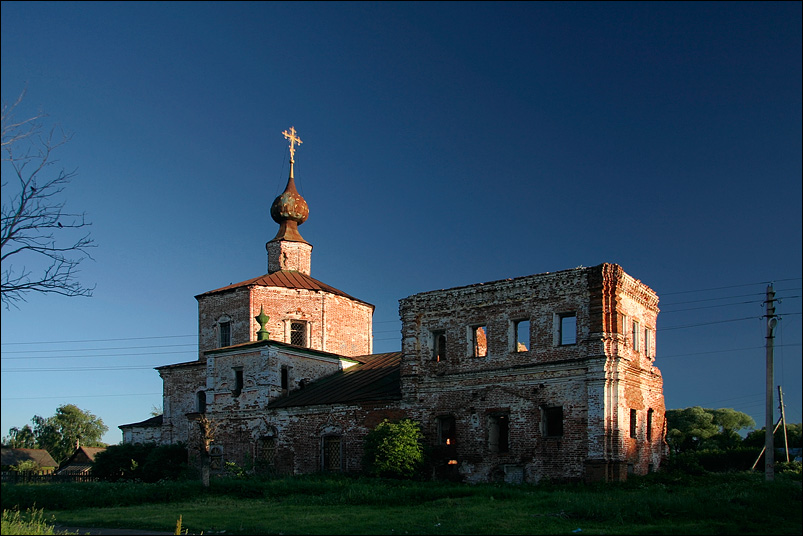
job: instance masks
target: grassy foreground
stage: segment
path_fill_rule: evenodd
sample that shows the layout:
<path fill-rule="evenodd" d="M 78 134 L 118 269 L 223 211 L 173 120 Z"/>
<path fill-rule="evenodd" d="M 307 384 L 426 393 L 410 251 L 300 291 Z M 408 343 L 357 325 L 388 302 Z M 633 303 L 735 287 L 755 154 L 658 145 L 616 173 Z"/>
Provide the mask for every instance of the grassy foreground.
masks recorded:
<path fill-rule="evenodd" d="M 180 515 L 183 529 L 192 534 L 501 534 L 801 534 L 803 530 L 801 479 L 779 475 L 774 482 L 765 482 L 762 473 L 713 474 L 697 477 L 660 474 L 629 478 L 628 482 L 590 485 L 476 485 L 315 476 L 266 480 L 248 479 L 217 479 L 207 491 L 198 482 L 34 484 L 2 484 L 3 512 L 33 508 L 43 509 L 47 519 L 59 525 L 138 529 L 173 532 Z"/>

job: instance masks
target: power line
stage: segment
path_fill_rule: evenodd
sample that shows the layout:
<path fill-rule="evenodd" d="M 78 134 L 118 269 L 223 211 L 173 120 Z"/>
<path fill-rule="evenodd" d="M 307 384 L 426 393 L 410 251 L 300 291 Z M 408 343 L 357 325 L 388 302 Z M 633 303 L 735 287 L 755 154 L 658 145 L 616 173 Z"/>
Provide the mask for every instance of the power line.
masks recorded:
<path fill-rule="evenodd" d="M 709 354 L 720 353 L 729 353 L 749 350 L 764 349 L 764 346 L 756 346 L 752 347 L 747 347 L 732 349 L 708 351 L 704 352 L 698 352 L 683 354 L 676 354 L 664 356 L 665 355 L 660 355 L 656 356 L 656 360 L 661 360 L 669 358 L 692 356 Z M 800 343 L 789 343 L 791 344 L 775 345 L 776 347 L 799 346 L 803 345 Z"/>
<path fill-rule="evenodd" d="M 84 395 L 72 395 L 50 396 L 26 397 L 14 397 L 0 398 L 1 401 L 14 400 L 23 400 L 46 399 L 58 399 L 67 398 L 71 399 L 76 398 L 97 398 L 114 397 L 137 396 L 147 396 L 162 395 L 163 393 L 159 392 L 157 393 L 141 393 L 119 394 Z"/>
<path fill-rule="evenodd" d="M 193 343 L 191 344 L 156 345 L 144 346 L 109 347 L 93 348 L 61 349 L 55 350 L 39 350 L 17 351 L 10 352 L 16 354 L 46 353 L 65 352 L 94 351 L 113 350 L 126 350 L 133 349 L 156 348 L 183 347 L 197 347 L 197 344 Z"/>
<path fill-rule="evenodd" d="M 774 282 L 794 281 L 803 279 L 803 278 L 788 278 L 786 279 L 779 279 L 771 281 L 766 281 L 754 283 L 727 286 L 693 290 L 681 291 L 665 293 L 660 294 L 664 296 L 690 293 L 703 292 L 715 290 L 721 290 L 725 289 L 736 288 L 759 285 L 765 285 Z"/>
<path fill-rule="evenodd" d="M 15 345 L 49 344 L 77 343 L 96 342 L 109 342 L 113 341 L 136 340 L 175 338 L 197 337 L 197 333 L 192 335 L 173 335 L 165 336 L 143 337 L 122 338 L 106 339 L 94 339 L 72 340 L 50 341 L 20 342 L 2 343 L 2 346 Z"/>
<path fill-rule="evenodd" d="M 128 353 L 114 354 L 81 355 L 65 356 L 21 356 L 7 357 L 3 356 L 2 360 L 22 360 L 45 359 L 77 359 L 109 357 L 121 357 L 142 356 L 165 355 L 184 355 L 188 354 L 193 355 L 197 355 L 197 353 L 193 351 L 169 351 L 165 352 Z"/>

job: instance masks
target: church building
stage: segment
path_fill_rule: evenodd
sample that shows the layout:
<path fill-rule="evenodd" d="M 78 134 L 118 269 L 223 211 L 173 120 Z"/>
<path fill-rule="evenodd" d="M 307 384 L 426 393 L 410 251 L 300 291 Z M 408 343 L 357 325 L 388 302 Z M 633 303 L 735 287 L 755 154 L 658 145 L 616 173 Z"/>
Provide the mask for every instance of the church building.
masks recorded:
<path fill-rule="evenodd" d="M 282 134 L 290 141 L 290 170 L 287 186 L 271 205 L 270 214 L 280 229 L 267 244 L 268 274 L 196 295 L 198 305 L 199 359 L 156 368 L 163 381 L 163 416 L 121 426 L 124 442 L 185 443 L 197 457 L 202 420 L 213 424 L 212 468 L 222 468 L 225 460 L 273 474 L 303 474 L 323 471 L 358 472 L 362 469 L 364 435 L 384 420 L 412 419 L 420 423 L 430 455 L 429 466 L 432 476 L 469 482 L 612 481 L 657 470 L 667 454 L 665 414 L 661 372 L 654 365 L 658 297 L 653 290 L 615 264 L 606 263 L 416 294 L 400 300 L 401 352 L 372 354 L 372 305 L 311 277 L 311 246 L 297 230 L 310 213 L 306 202 L 296 189 L 293 166 L 299 138 L 293 127 Z"/>

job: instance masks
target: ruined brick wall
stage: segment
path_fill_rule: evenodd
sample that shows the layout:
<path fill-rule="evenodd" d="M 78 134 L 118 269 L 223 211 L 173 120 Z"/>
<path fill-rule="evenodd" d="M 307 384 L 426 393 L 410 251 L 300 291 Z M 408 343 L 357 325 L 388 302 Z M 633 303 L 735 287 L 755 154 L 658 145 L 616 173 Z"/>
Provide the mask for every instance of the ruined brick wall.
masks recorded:
<path fill-rule="evenodd" d="M 288 393 L 301 387 L 302 380 L 312 381 L 338 372 L 342 367 L 338 358 L 303 354 L 303 350 L 295 351 L 287 349 L 280 350 L 267 344 L 255 349 L 235 350 L 211 353 L 206 360 L 207 372 L 208 412 L 235 415 L 245 412 L 260 412 L 273 400 L 283 395 L 281 384 L 281 369 L 286 366 L 288 375 Z M 242 370 L 242 385 L 240 394 L 235 393 L 236 370 Z"/>
<path fill-rule="evenodd" d="M 266 326 L 272 340 L 291 343 L 291 321 L 302 321 L 306 323 L 308 347 L 347 356 L 368 355 L 372 350 L 372 325 L 373 305 L 326 292 L 312 290 L 254 286 L 244 287 L 198 297 L 199 319 L 199 348 L 201 360 L 204 352 L 219 347 L 218 324 L 222 318 L 230 322 L 232 345 L 255 341 L 259 325 L 255 319 L 262 309 L 271 318 Z"/>
<path fill-rule="evenodd" d="M 231 344 L 235 345 L 255 340 L 252 328 L 252 323 L 250 301 L 250 291 L 247 286 L 198 297 L 199 359 L 203 359 L 203 353 L 219 347 L 218 323 L 223 319 L 230 322 Z"/>
<path fill-rule="evenodd" d="M 385 418 L 396 420 L 406 415 L 399 407 L 398 402 L 387 403 L 307 407 L 267 410 L 261 414 L 236 416 L 211 414 L 212 418 L 218 418 L 222 423 L 215 444 L 222 446 L 226 461 L 232 461 L 242 466 L 247 466 L 258 459 L 258 439 L 268 434 L 276 438 L 275 464 L 269 468 L 278 474 L 307 474 L 321 471 L 323 467 L 323 439 L 332 436 L 340 438 L 340 461 L 339 470 L 343 472 L 358 472 L 362 470 L 363 442 L 365 435 Z M 257 463 L 257 469 L 266 470 Z"/>
<path fill-rule="evenodd" d="M 658 468 L 665 453 L 662 378 L 654 364 L 658 297 L 649 287 L 627 275 L 618 265 L 602 265 L 418 294 L 400 301 L 403 341 L 401 369 L 402 400 L 381 403 L 268 409 L 268 402 L 282 395 L 280 370 L 286 366 L 290 392 L 304 381 L 330 375 L 342 367 L 336 356 L 318 355 L 308 350 L 279 347 L 270 342 L 255 342 L 243 347 L 208 352 L 198 368 L 185 365 L 159 370 L 165 379 L 165 438 L 192 442 L 193 427 L 187 425 L 187 413 L 194 409 L 194 393 L 203 386 L 207 394 L 207 414 L 219 423 L 216 444 L 225 450 L 225 459 L 246 465 L 258 457 L 259 443 L 265 436 L 275 442 L 275 471 L 306 474 L 322 470 L 324 443 L 338 437 L 339 470 L 360 471 L 364 435 L 384 418 L 408 417 L 419 421 L 434 455 L 433 475 L 470 481 L 537 482 L 545 478 L 564 480 L 622 480 L 628 472 L 643 473 Z M 371 307 L 342 297 L 313 291 L 254 287 L 248 301 L 240 290 L 199 299 L 199 318 L 218 318 L 223 311 L 232 318 L 234 344 L 241 326 L 234 321 L 251 324 L 241 332 L 256 332 L 255 316 L 262 305 L 270 318 L 271 339 L 286 340 L 288 319 L 308 321 L 311 346 L 348 355 L 342 348 L 331 348 L 332 340 L 356 350 L 369 339 L 352 336 L 370 323 Z M 453 422 L 454 434 L 444 444 L 443 422 Z M 241 393 L 233 394 L 236 369 L 242 370 Z M 521 324 L 530 327 L 519 344 L 516 331 Z M 444 352 L 436 352 L 436 334 L 443 334 Z"/>
<path fill-rule="evenodd" d="M 161 442 L 167 444 L 187 441 L 188 433 L 188 423 L 187 414 L 198 412 L 198 392 L 206 390 L 206 364 L 201 362 L 189 363 L 169 366 L 158 369 L 163 381 L 163 421 L 161 431 Z"/>
<path fill-rule="evenodd" d="M 662 449 L 663 398 L 660 373 L 652 364 L 654 334 L 647 352 L 628 347 L 627 337 L 617 333 L 617 318 L 624 316 L 654 331 L 657 314 L 657 297 L 649 288 L 628 276 L 617 265 L 603 265 L 531 276 L 415 295 L 400 301 L 404 356 L 401 367 L 403 396 L 407 405 L 425 408 L 417 417 L 434 433 L 439 415 L 456 419 L 456 444 L 447 449 L 462 478 L 471 481 L 506 480 L 538 481 L 543 478 L 574 479 L 587 478 L 590 471 L 599 471 L 601 479 L 624 478 L 628 469 L 642 473 L 659 466 Z M 506 453 L 494 452 L 492 422 L 502 414 L 509 424 L 509 442 Z M 545 434 L 545 410 L 562 407 L 563 429 L 559 437 Z M 517 347 L 514 327 L 519 320 L 530 321 L 530 337 L 525 352 Z M 476 326 L 484 326 L 488 353 L 476 358 L 471 333 Z M 435 336 L 439 332 L 446 336 L 445 358 L 433 359 Z M 574 337 L 566 344 L 560 329 L 567 329 L 562 317 L 573 317 Z M 631 408 L 643 417 L 634 438 L 630 437 Z M 652 425 L 649 441 L 645 427 L 648 411 Z"/>
<path fill-rule="evenodd" d="M 122 429 L 123 435 L 122 443 L 127 444 L 141 444 L 152 443 L 161 444 L 161 427 L 157 426 L 144 426 L 142 427 L 127 427 Z"/>
<path fill-rule="evenodd" d="M 294 320 L 300 320 L 308 323 L 308 347 L 345 356 L 369 355 L 372 350 L 372 324 L 373 306 L 362 302 L 327 292 L 269 287 L 255 287 L 252 292 L 251 319 L 251 332 L 255 333 L 259 328 L 258 324 L 253 318 L 260 313 L 260 306 L 271 318 L 266 327 L 270 332 L 272 340 L 290 343 L 290 323 Z"/>

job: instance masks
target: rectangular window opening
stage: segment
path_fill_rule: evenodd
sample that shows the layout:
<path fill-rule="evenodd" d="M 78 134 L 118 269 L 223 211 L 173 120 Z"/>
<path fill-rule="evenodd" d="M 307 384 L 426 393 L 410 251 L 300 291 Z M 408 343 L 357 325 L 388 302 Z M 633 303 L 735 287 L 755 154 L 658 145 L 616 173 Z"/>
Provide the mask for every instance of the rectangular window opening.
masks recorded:
<path fill-rule="evenodd" d="M 530 343 L 530 320 L 518 320 L 514 322 L 515 330 L 515 345 L 514 352 L 524 352 L 528 351 Z"/>
<path fill-rule="evenodd" d="M 653 335 L 652 337 L 652 330 L 646 327 L 644 334 L 645 335 L 644 342 L 644 352 L 646 357 L 651 357 L 652 353 L 651 351 Z"/>
<path fill-rule="evenodd" d="M 505 414 L 499 414 L 489 416 L 490 429 L 489 430 L 489 437 L 490 451 L 498 453 L 507 453 L 509 450 L 509 415 Z"/>
<path fill-rule="evenodd" d="M 548 437 L 558 437 L 563 436 L 563 408 L 559 406 L 557 407 L 547 407 L 543 409 L 544 427 L 544 435 Z"/>
<path fill-rule="evenodd" d="M 653 418 L 654 410 L 650 408 L 647 413 L 646 436 L 648 441 L 652 440 L 652 432 Z"/>
<path fill-rule="evenodd" d="M 306 347 L 308 346 L 307 341 L 307 323 L 302 321 L 292 321 L 291 324 L 291 338 L 290 343 L 297 346 Z"/>
<path fill-rule="evenodd" d="M 575 313 L 567 313 L 559 315 L 559 343 L 561 346 L 577 344 L 577 321 Z"/>
<path fill-rule="evenodd" d="M 637 410 L 631 408 L 630 413 L 630 438 L 637 438 Z"/>
<path fill-rule="evenodd" d="M 474 357 L 483 357 L 487 356 L 487 347 L 486 326 L 481 325 L 479 326 L 475 326 L 471 328 L 472 336 L 472 351 L 471 355 Z"/>
<path fill-rule="evenodd" d="M 288 393 L 289 389 L 289 374 L 287 366 L 281 366 L 281 390 L 283 395 Z"/>
<path fill-rule="evenodd" d="M 632 346 L 634 351 L 639 352 L 639 330 L 640 326 L 638 322 L 634 320 L 632 323 Z"/>
<path fill-rule="evenodd" d="M 219 322 L 219 347 L 226 347 L 231 345 L 231 326 L 230 322 Z"/>
<path fill-rule="evenodd" d="M 236 397 L 240 396 L 243 388 L 244 382 L 243 370 L 241 366 L 233 369 L 234 377 L 234 388 L 232 391 L 233 395 Z"/>
<path fill-rule="evenodd" d="M 323 470 L 331 472 L 340 472 L 342 468 L 341 463 L 341 438 L 338 436 L 325 436 L 323 442 Z"/>
<path fill-rule="evenodd" d="M 432 345 L 433 349 L 432 360 L 437 362 L 446 361 L 446 336 L 445 331 L 439 330 L 437 331 L 432 331 Z"/>
<path fill-rule="evenodd" d="M 257 459 L 258 465 L 264 468 L 270 468 L 275 465 L 276 445 L 276 441 L 274 437 L 260 437 L 257 446 Z"/>
<path fill-rule="evenodd" d="M 456 432 L 455 417 L 450 415 L 446 416 L 437 417 L 438 432 L 438 443 L 443 446 L 454 447 L 456 442 Z"/>

